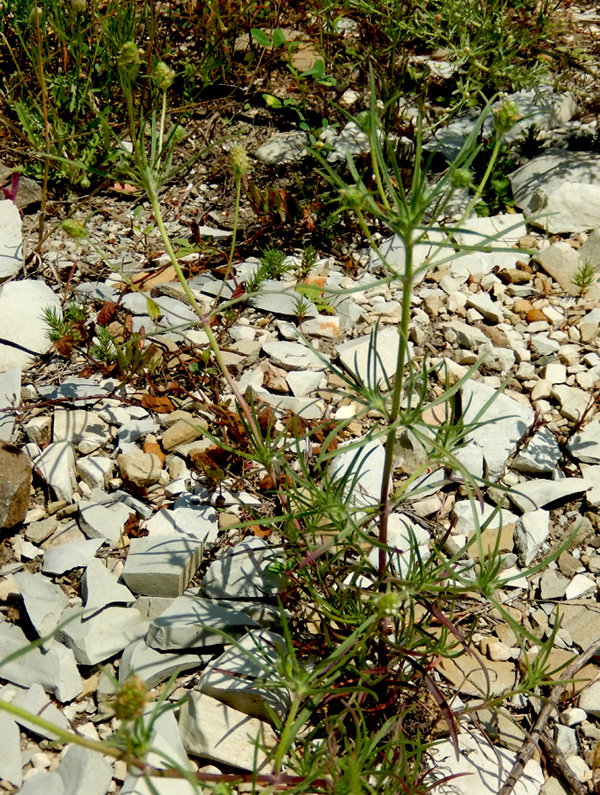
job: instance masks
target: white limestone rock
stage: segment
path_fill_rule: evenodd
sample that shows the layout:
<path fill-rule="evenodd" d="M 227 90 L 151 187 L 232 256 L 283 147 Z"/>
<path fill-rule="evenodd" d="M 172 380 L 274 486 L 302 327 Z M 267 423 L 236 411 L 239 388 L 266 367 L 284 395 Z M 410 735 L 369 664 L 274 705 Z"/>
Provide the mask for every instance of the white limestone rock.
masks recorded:
<path fill-rule="evenodd" d="M 66 440 L 49 444 L 44 450 L 33 462 L 34 467 L 53 490 L 57 499 L 71 502 L 77 489 L 75 462 L 75 453 L 73 445 Z"/>
<path fill-rule="evenodd" d="M 549 533 L 549 520 L 550 516 L 549 512 L 539 508 L 538 510 L 528 511 L 516 521 L 514 535 L 515 545 L 517 549 L 519 562 L 521 566 L 528 566 L 533 560 L 548 537 Z"/>
<path fill-rule="evenodd" d="M 0 710 L 0 735 L 2 738 L 2 743 L 0 743 L 0 779 L 4 779 L 12 784 L 16 787 L 20 787 L 22 783 L 22 767 L 20 734 L 18 726 L 15 720 L 6 712 Z"/>
<path fill-rule="evenodd" d="M 227 550 L 210 565 L 201 585 L 205 597 L 220 599 L 261 599 L 274 596 L 285 588 L 287 581 L 283 569 L 283 560 L 277 550 L 260 538 L 250 538 Z"/>
<path fill-rule="evenodd" d="M 42 574 L 32 574 L 24 572 L 19 572 L 14 575 L 14 579 L 22 596 L 27 613 L 32 624 L 40 636 L 48 635 L 57 627 L 62 613 L 68 603 L 68 598 L 60 586 L 54 584 Z"/>
<path fill-rule="evenodd" d="M 340 446 L 328 466 L 328 474 L 332 481 L 344 481 L 344 494 L 348 495 L 353 505 L 360 506 L 368 506 L 377 504 L 381 499 L 382 478 L 385 456 L 385 449 L 379 440 L 366 441 L 360 446 L 352 445 L 351 449 L 346 450 L 344 445 Z"/>
<path fill-rule="evenodd" d="M 67 608 L 62 615 L 62 621 L 69 621 L 57 634 L 57 638 L 65 643 L 73 652 L 78 663 L 85 665 L 95 665 L 106 660 L 121 651 L 134 640 L 144 635 L 148 626 L 143 622 L 140 614 L 135 608 L 119 607 L 107 607 L 90 616 L 79 608 Z"/>
<path fill-rule="evenodd" d="M 573 477 L 556 480 L 533 480 L 520 483 L 507 493 L 512 502 L 524 512 L 529 512 L 566 498 L 586 491 L 591 488 L 592 484 L 584 478 Z"/>
<path fill-rule="evenodd" d="M 0 374 L 0 407 L 9 406 L 19 407 L 21 400 L 21 367 L 14 367 Z M 15 418 L 15 414 L 11 411 L 0 412 L 0 440 L 7 442 L 11 441 Z"/>
<path fill-rule="evenodd" d="M 112 766 L 102 755 L 94 751 L 75 745 L 71 745 L 67 749 L 55 771 L 62 780 L 64 788 L 64 795 L 106 795 L 113 776 Z"/>
<path fill-rule="evenodd" d="M 212 655 L 208 654 L 202 655 L 194 653 L 176 653 L 160 651 L 148 646 L 143 639 L 138 639 L 127 646 L 121 657 L 119 667 L 119 682 L 123 682 L 133 673 L 139 676 L 149 689 L 169 679 L 175 672 L 198 671 L 211 661 Z"/>
<path fill-rule="evenodd" d="M 42 569 L 42 574 L 53 575 L 60 575 L 75 568 L 81 568 L 87 566 L 93 559 L 97 550 L 103 543 L 101 539 L 90 539 L 92 540 L 70 542 L 50 547 L 45 551 Z"/>
<path fill-rule="evenodd" d="M 544 426 L 534 434 L 524 447 L 515 457 L 512 463 L 513 470 L 535 474 L 549 474 L 554 471 L 561 457 L 560 447 L 553 433 Z"/>
<path fill-rule="evenodd" d="M 129 551 L 122 574 L 123 580 L 134 593 L 153 596 L 175 597 L 181 595 L 189 583 L 201 562 L 203 546 L 201 541 L 185 536 L 160 535 L 135 538 L 130 541 Z"/>
<path fill-rule="evenodd" d="M 108 569 L 101 560 L 94 558 L 86 568 L 82 580 L 82 594 L 86 610 L 100 609 L 109 605 L 120 604 L 130 605 L 134 602 L 135 598 L 129 589 L 124 585 L 118 582 L 117 578 Z"/>
<path fill-rule="evenodd" d="M 61 308 L 59 299 L 43 280 L 24 280 L 10 282 L 0 287 L 0 337 L 16 343 L 36 353 L 34 355 L 4 344 L 0 344 L 0 373 L 18 367 L 24 369 L 33 363 L 38 356 L 49 351 L 52 346 L 47 334 L 47 326 L 43 318 L 44 309 L 50 307 L 60 314 Z M 0 258 L 2 253 L 0 248 Z"/>
<path fill-rule="evenodd" d="M 486 475 L 492 481 L 498 480 L 504 470 L 507 460 L 515 451 L 520 440 L 532 425 L 535 417 L 533 410 L 505 394 L 480 382 L 468 381 L 461 389 L 463 412 L 463 420 L 466 426 L 472 423 L 477 425 L 468 430 L 465 437 L 467 442 L 474 442 L 482 449 L 486 465 Z"/>

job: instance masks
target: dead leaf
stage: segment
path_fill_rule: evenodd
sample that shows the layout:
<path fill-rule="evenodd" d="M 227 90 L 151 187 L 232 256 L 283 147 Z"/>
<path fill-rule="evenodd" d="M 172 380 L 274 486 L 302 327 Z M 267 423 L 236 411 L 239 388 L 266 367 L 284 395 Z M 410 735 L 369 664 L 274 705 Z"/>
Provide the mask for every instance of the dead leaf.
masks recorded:
<path fill-rule="evenodd" d="M 161 447 L 157 442 L 146 441 L 143 446 L 143 452 L 147 454 L 153 454 L 161 461 L 161 465 L 164 465 L 165 460 L 166 456 Z"/>
<path fill-rule="evenodd" d="M 98 324 L 102 326 L 106 326 L 114 320 L 117 312 L 117 303 L 110 301 L 105 301 L 102 308 L 98 314 L 97 319 Z"/>
<path fill-rule="evenodd" d="M 138 517 L 135 513 L 131 513 L 124 525 L 123 534 L 132 538 L 140 538 L 149 535 L 149 531 L 140 527 L 140 522 Z"/>
<path fill-rule="evenodd" d="M 74 339 L 72 335 L 67 335 L 61 337 L 54 342 L 54 346 L 58 353 L 66 358 L 70 358 L 74 345 Z"/>
<path fill-rule="evenodd" d="M 147 394 L 143 394 L 141 401 L 141 405 L 143 408 L 152 410 L 158 413 L 170 413 L 174 411 L 174 406 L 169 397 L 158 397 Z"/>
<path fill-rule="evenodd" d="M 254 536 L 259 538 L 264 539 L 270 536 L 272 532 L 272 526 L 251 525 L 249 529 L 250 529 Z"/>

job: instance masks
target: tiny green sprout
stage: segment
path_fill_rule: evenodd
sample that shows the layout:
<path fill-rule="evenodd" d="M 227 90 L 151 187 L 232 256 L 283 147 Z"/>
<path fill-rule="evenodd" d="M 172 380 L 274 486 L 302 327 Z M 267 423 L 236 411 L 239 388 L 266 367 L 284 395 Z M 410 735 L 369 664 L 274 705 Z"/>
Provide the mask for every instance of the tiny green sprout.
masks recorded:
<path fill-rule="evenodd" d="M 161 61 L 155 67 L 153 78 L 158 88 L 162 91 L 166 91 L 171 85 L 175 77 L 175 73 L 165 62 Z"/>
<path fill-rule="evenodd" d="M 599 266 L 592 264 L 589 259 L 587 259 L 580 263 L 572 278 L 573 284 L 578 288 L 580 297 L 584 297 L 592 286 L 598 279 Z"/>
<path fill-rule="evenodd" d="M 309 303 L 307 299 L 302 296 L 297 296 L 295 299 L 295 308 L 294 312 L 300 324 L 307 316 L 309 307 Z"/>
<path fill-rule="evenodd" d="M 70 237 L 74 239 L 83 239 L 87 238 L 87 231 L 85 225 L 82 223 L 73 219 L 66 219 L 61 225 L 64 232 Z"/>
<path fill-rule="evenodd" d="M 236 179 L 239 179 L 247 173 L 250 167 L 247 154 L 245 148 L 239 144 L 233 146 L 231 153 L 231 167 L 233 175 Z"/>

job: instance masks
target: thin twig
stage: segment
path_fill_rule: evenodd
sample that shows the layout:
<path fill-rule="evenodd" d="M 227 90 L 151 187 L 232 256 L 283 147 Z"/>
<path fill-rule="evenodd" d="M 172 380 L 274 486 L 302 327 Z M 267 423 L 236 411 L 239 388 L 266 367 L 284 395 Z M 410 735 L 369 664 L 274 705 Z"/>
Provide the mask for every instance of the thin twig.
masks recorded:
<path fill-rule="evenodd" d="M 553 741 L 545 729 L 540 736 L 540 740 L 545 750 L 549 757 L 554 768 L 559 771 L 576 795 L 587 795 L 588 791 L 586 787 L 581 783 L 569 765 L 563 753 L 554 741 Z"/>
<path fill-rule="evenodd" d="M 541 711 L 534 727 L 529 737 L 523 745 L 517 757 L 510 773 L 504 785 L 498 795 L 511 795 L 524 770 L 525 766 L 532 756 L 538 745 L 539 740 L 552 712 L 557 706 L 568 684 L 561 683 L 554 687 L 550 696 Z M 564 671 L 563 680 L 571 680 L 586 663 L 600 651 L 600 639 L 598 639 Z"/>

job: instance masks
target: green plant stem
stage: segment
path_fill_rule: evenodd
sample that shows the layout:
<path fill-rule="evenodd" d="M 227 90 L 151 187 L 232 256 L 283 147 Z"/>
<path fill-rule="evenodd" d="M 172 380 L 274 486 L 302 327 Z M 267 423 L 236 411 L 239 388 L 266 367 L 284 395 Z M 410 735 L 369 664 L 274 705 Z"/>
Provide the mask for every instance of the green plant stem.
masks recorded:
<path fill-rule="evenodd" d="M 164 134 L 165 122 L 166 118 L 167 98 L 167 94 L 166 90 L 162 92 L 162 98 L 161 117 L 160 121 L 159 144 L 159 158 L 163 148 Z"/>
<path fill-rule="evenodd" d="M 229 278 L 231 273 L 235 249 L 238 225 L 239 221 L 239 210 L 241 198 L 241 175 L 237 174 L 235 178 L 236 186 L 236 194 L 232 240 L 229 256 L 225 273 L 222 283 L 216 296 L 213 308 L 214 312 L 217 307 L 223 290 Z"/>
<path fill-rule="evenodd" d="M 45 158 L 44 171 L 42 185 L 42 193 L 40 211 L 38 225 L 38 235 L 37 252 L 41 253 L 44 237 L 44 229 L 47 199 L 51 149 L 48 110 L 48 100 L 42 49 L 42 39 L 40 23 L 40 16 L 41 10 L 35 3 L 34 8 L 34 13 L 36 32 L 38 63 L 40 91 L 42 102 L 43 120 L 44 124 Z"/>
<path fill-rule="evenodd" d="M 482 179 L 478 185 L 473 197 L 466 208 L 457 225 L 457 228 L 461 226 L 482 196 L 485 186 L 491 175 L 499 153 L 502 143 L 502 135 L 497 135 L 491 157 L 486 170 Z"/>

